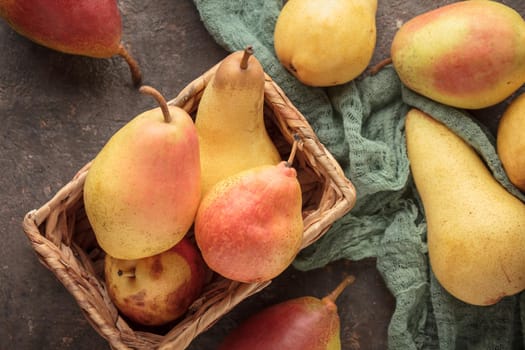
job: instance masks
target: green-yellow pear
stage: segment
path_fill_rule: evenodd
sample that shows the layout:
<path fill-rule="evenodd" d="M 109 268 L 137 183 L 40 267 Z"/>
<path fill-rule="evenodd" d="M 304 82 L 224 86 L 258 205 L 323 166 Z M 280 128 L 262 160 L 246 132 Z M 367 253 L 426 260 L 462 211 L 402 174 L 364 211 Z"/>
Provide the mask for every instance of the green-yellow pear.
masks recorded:
<path fill-rule="evenodd" d="M 342 84 L 352 80 L 362 73 L 370 63 L 376 45 L 376 22 L 377 0 L 289 0 L 283 7 L 277 19 L 274 32 L 274 46 L 277 57 L 284 67 L 290 71 L 298 80 L 307 85 L 314 86 L 330 86 Z"/>
<path fill-rule="evenodd" d="M 414 180 L 423 204 L 427 223 L 427 231 L 428 249 L 431 267 L 438 281 L 450 294 L 467 303 L 477 305 L 490 305 L 496 303 L 503 297 L 513 295 L 525 289 L 525 204 L 511 194 L 497 182 L 475 150 L 443 124 L 426 114 L 416 109 L 408 111 L 405 124 L 408 156 Z"/>
<path fill-rule="evenodd" d="M 471 0 L 456 2 L 419 15 L 403 24 L 393 38 L 391 49 L 391 56 L 394 67 L 403 83 L 414 91 L 436 101 L 459 108 L 476 109 L 487 107 L 503 101 L 525 83 L 525 22 L 517 11 L 499 2 L 486 0 L 478 1 Z"/>
<path fill-rule="evenodd" d="M 238 51 L 231 54 L 222 61 L 212 79 L 207 85 L 201 98 L 195 120 L 199 141 L 202 176 L 202 196 L 219 180 L 243 170 L 262 165 L 279 163 L 281 158 L 265 127 L 264 116 L 264 91 L 265 77 L 263 69 L 259 62 L 253 55 L 253 49 L 249 47 L 242 51 Z"/>
<path fill-rule="evenodd" d="M 87 216 L 95 234 L 98 243 L 105 252 L 118 259 L 137 259 L 158 254 L 170 248 L 180 241 L 192 225 L 200 199 L 200 168 L 198 140 L 193 120 L 183 109 L 168 105 L 159 93 L 151 87 L 142 86 L 139 91 L 153 94 L 159 101 L 161 107 L 147 111 L 134 118 L 114 134 L 94 159 L 88 172 L 84 186 L 84 200 Z"/>
<path fill-rule="evenodd" d="M 524 135 L 525 125 L 525 93 L 523 93 L 515 99 L 509 105 L 504 112 L 502 117 L 499 122 L 497 133 L 497 151 L 506 172 L 511 182 L 522 191 L 525 192 L 525 139 Z"/>

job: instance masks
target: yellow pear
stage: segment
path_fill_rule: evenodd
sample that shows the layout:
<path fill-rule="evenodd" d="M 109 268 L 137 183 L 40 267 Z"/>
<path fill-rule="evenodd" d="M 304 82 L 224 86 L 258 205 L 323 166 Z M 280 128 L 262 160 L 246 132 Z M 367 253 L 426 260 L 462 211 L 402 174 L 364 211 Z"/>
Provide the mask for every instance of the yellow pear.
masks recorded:
<path fill-rule="evenodd" d="M 497 151 L 506 172 L 511 182 L 522 191 L 525 192 L 525 140 L 523 132 L 525 129 L 525 92 L 514 99 L 504 112 L 499 124 L 497 134 Z"/>
<path fill-rule="evenodd" d="M 200 200 L 200 169 L 198 140 L 193 120 L 183 109 L 173 106 L 168 106 L 159 92 L 148 86 L 141 86 L 140 92 L 151 94 L 159 101 L 160 107 L 143 112 L 127 123 L 110 138 L 94 159 L 85 180 L 83 197 L 86 213 L 100 247 L 112 257 L 120 259 L 137 259 L 156 255 L 172 247 L 182 239 L 192 225 Z"/>
<path fill-rule="evenodd" d="M 505 296 L 513 295 L 525 289 L 525 204 L 511 194 L 497 182 L 475 150 L 443 124 L 419 110 L 413 109 L 408 112 L 406 119 L 406 137 L 408 156 L 414 180 L 423 204 L 427 223 L 428 249 L 431 267 L 438 281 L 450 294 L 467 303 L 477 305 L 493 305 Z"/>
<path fill-rule="evenodd" d="M 364 71 L 370 62 L 375 48 L 376 40 L 376 22 L 377 0 L 290 0 L 285 4 L 280 13 L 277 20 L 274 33 L 274 46 L 277 57 L 283 65 L 304 84 L 312 86 L 330 86 L 342 84 L 354 79 Z"/>
<path fill-rule="evenodd" d="M 203 196 L 218 181 L 243 170 L 262 165 L 274 165 L 280 162 L 281 158 L 265 127 L 263 110 L 265 77 L 263 69 L 258 60 L 254 57 L 252 48 L 248 47 L 243 51 L 238 51 L 231 54 L 221 62 L 214 76 L 205 89 L 198 108 L 195 123 L 199 140 L 201 167 L 201 190 Z"/>

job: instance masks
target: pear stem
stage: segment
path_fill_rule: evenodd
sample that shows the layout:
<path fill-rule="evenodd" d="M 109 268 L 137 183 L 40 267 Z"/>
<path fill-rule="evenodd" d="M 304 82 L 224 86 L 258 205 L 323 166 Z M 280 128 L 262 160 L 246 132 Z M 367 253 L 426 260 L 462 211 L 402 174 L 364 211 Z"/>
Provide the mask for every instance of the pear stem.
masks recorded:
<path fill-rule="evenodd" d="M 131 74 L 132 79 L 134 86 L 138 86 L 141 85 L 142 81 L 142 74 L 138 63 L 131 55 L 128 50 L 124 47 L 123 43 L 120 43 L 119 48 L 118 55 L 122 57 L 125 60 L 129 67 Z"/>
<path fill-rule="evenodd" d="M 298 134 L 294 134 L 293 136 L 294 140 L 294 143 L 293 141 L 291 152 L 287 161 L 286 162 L 288 167 L 291 167 L 293 163 L 297 151 L 298 145 L 298 144 L 301 140 L 300 141 L 300 137 Z"/>
<path fill-rule="evenodd" d="M 172 119 L 169 110 L 167 103 L 165 99 L 159 91 L 152 87 L 147 85 L 144 85 L 139 88 L 139 92 L 143 94 L 152 96 L 158 103 L 162 111 L 164 118 L 165 123 L 170 123 Z"/>
<path fill-rule="evenodd" d="M 128 271 L 124 271 L 119 269 L 117 272 L 118 276 L 122 276 L 130 278 L 135 278 L 135 272 L 134 270 Z"/>
<path fill-rule="evenodd" d="M 351 275 L 345 278 L 330 294 L 323 298 L 323 300 L 327 300 L 335 303 L 336 300 L 346 287 L 351 284 L 355 281 L 355 276 Z"/>
<path fill-rule="evenodd" d="M 369 69 L 369 73 L 370 75 L 374 75 L 376 74 L 387 65 L 392 63 L 392 59 L 393 58 L 389 57 L 382 60 L 375 65 L 373 66 Z"/>
<path fill-rule="evenodd" d="M 248 46 L 244 49 L 244 53 L 241 60 L 240 67 L 240 68 L 244 70 L 248 68 L 248 61 L 251 55 L 252 56 L 254 52 L 253 49 L 253 48 L 250 44 L 250 46 Z"/>

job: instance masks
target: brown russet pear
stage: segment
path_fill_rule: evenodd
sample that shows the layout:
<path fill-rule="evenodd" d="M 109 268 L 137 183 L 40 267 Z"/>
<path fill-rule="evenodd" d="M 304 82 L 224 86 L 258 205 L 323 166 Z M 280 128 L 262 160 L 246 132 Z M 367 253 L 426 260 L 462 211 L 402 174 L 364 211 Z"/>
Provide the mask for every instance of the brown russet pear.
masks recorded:
<path fill-rule="evenodd" d="M 430 266 L 440 284 L 452 295 L 466 303 L 477 305 L 489 305 L 494 304 L 504 297 L 516 294 L 525 289 L 525 255 L 523 251 L 525 244 L 525 204 L 506 190 L 494 177 L 476 151 L 445 125 L 417 109 L 413 109 L 408 112 L 405 123 L 408 156 L 415 184 L 422 201 L 427 225 L 427 238 Z"/>
<path fill-rule="evenodd" d="M 525 45 L 521 45 L 525 39 L 525 22 L 519 13 L 505 4 L 495 1 L 458 1 L 421 14 L 404 23 L 394 36 L 391 47 L 391 56 L 394 67 L 403 83 L 408 87 L 418 93 L 436 101 L 459 108 L 477 109 L 495 105 L 508 97 L 525 83 Z"/>
<path fill-rule="evenodd" d="M 296 171 L 288 160 L 275 165 L 264 165 L 239 172 L 216 183 L 202 199 L 195 220 L 195 238 L 206 264 L 214 271 L 227 278 L 242 282 L 262 282 L 274 278 L 287 268 L 300 250 L 303 235 L 302 194 Z"/>
<path fill-rule="evenodd" d="M 105 252 L 117 259 L 137 259 L 155 255 L 172 247 L 182 239 L 192 225 L 200 199 L 200 169 L 198 140 L 193 121 L 186 111 L 180 108 L 168 105 L 159 92 L 148 86 L 141 86 L 140 92 L 151 94 L 159 101 L 160 107 L 145 112 L 135 117 L 114 134 L 93 160 L 84 184 L 84 200 L 86 212 L 98 243 Z"/>
<path fill-rule="evenodd" d="M 342 84 L 350 81 L 359 76 L 367 67 L 372 59 L 376 42 L 376 22 L 377 0 L 289 0 L 284 5 L 277 19 L 274 32 L 274 47 L 277 56 L 282 65 L 304 84 L 312 86 L 330 86 Z"/>
<path fill-rule="evenodd" d="M 153 256 L 134 260 L 123 260 L 114 258 L 106 254 L 104 264 L 104 274 L 109 296 L 120 312 L 135 322 L 143 325 L 152 326 L 162 325 L 177 319 L 185 313 L 191 304 L 200 296 L 207 277 L 207 269 L 198 250 L 188 238 L 184 238 L 172 248 Z"/>
<path fill-rule="evenodd" d="M 524 132 L 525 128 L 525 93 L 522 93 L 512 101 L 505 110 L 499 122 L 497 133 L 497 151 L 506 172 L 511 182 L 523 192 L 525 192 L 525 136 Z"/>
<path fill-rule="evenodd" d="M 50 1 L 44 0 L 28 0 L 22 1 L 0 0 L 0 16 L 17 32 L 27 38 L 39 44 L 61 52 L 98 58 L 107 58 L 118 55 L 124 58 L 129 65 L 134 85 L 140 85 L 142 78 L 138 64 L 121 42 L 122 32 L 122 22 L 117 0 L 93 0 L 89 1 L 61 0 Z"/>
<path fill-rule="evenodd" d="M 199 104 L 195 122 L 199 139 L 202 174 L 202 191 L 203 195 L 218 181 L 237 172 L 261 165 L 276 164 L 282 160 L 266 129 L 264 118 L 264 94 L 265 76 L 262 66 L 253 54 L 253 48 L 249 47 L 242 51 L 238 51 L 231 54 L 222 61 L 212 79 L 206 87 Z"/>
<path fill-rule="evenodd" d="M 337 298 L 349 284 L 353 283 L 355 277 L 349 276 L 343 280 L 337 288 L 328 295 L 320 299 L 312 296 L 299 297 L 282 302 L 266 308 L 251 316 L 226 336 L 218 350 L 266 350 L 270 349 L 289 350 L 341 350 L 340 327 L 340 320 L 336 303 Z"/>

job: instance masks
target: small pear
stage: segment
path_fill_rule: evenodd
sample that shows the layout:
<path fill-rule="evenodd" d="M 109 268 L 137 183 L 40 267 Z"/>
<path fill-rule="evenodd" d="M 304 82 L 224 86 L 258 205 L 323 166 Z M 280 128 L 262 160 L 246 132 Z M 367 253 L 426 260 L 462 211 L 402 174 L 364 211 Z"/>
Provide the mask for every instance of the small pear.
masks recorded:
<path fill-rule="evenodd" d="M 276 54 L 281 64 L 293 74 L 298 80 L 307 85 L 314 86 L 330 86 L 342 84 L 352 80 L 361 74 L 368 66 L 372 58 L 376 42 L 376 22 L 377 0 L 289 0 L 284 5 L 277 19 L 274 32 L 274 46 Z"/>
<path fill-rule="evenodd" d="M 159 326 L 175 320 L 183 315 L 194 301 L 200 296 L 207 277 L 207 270 L 198 250 L 188 238 L 184 238 L 172 248 L 153 256 L 134 260 L 125 260 L 117 259 L 106 254 L 104 262 L 104 274 L 109 296 L 121 313 L 125 315 L 130 319 L 142 325 L 153 326 Z"/>
<path fill-rule="evenodd" d="M 221 62 L 214 76 L 205 89 L 199 104 L 195 122 L 199 139 L 202 174 L 202 192 L 203 196 L 218 181 L 236 173 L 260 165 L 274 165 L 280 162 L 281 158 L 273 142 L 269 136 L 264 123 L 264 93 L 265 77 L 263 69 L 258 60 L 253 55 L 253 49 L 249 47 L 242 51 L 238 51 L 231 54 Z"/>
<path fill-rule="evenodd" d="M 503 297 L 513 295 L 525 289 L 525 255 L 522 250 L 525 245 L 525 204 L 506 190 L 493 176 L 475 150 L 443 124 L 417 109 L 411 109 L 406 116 L 406 137 L 408 156 L 414 180 L 423 204 L 427 223 L 427 236 L 430 265 L 438 281 L 451 294 L 464 302 L 476 305 L 490 305 L 496 303 Z"/>
<path fill-rule="evenodd" d="M 345 288 L 356 279 L 351 275 L 343 280 L 339 286 L 331 293 L 321 299 L 311 296 L 307 296 L 288 300 L 262 310 L 249 318 L 231 332 L 220 345 L 219 350 L 266 350 L 270 349 L 289 350 L 341 350 L 340 329 L 340 321 L 335 301 Z"/>
<path fill-rule="evenodd" d="M 94 159 L 87 175 L 84 186 L 84 200 L 87 216 L 100 246 L 108 254 L 119 259 L 137 259 L 158 254 L 170 248 L 180 241 L 192 225 L 200 199 L 200 166 L 197 134 L 192 119 L 183 109 L 173 106 L 168 106 L 159 92 L 148 86 L 141 86 L 140 92 L 151 94 L 159 101 L 161 107 L 144 112 L 130 121 L 114 134 Z"/>
<path fill-rule="evenodd" d="M 525 22 L 519 13 L 510 7 L 496 1 L 459 1 L 421 14 L 404 23 L 394 36 L 391 47 L 391 54 L 393 65 L 401 80 L 406 86 L 420 94 L 441 103 L 460 108 L 478 109 L 494 105 L 504 100 L 525 83 L 525 45 L 521 45 L 525 39 Z"/>
<path fill-rule="evenodd" d="M 303 235 L 302 194 L 296 171 L 288 160 L 275 165 L 263 165 L 234 174 L 216 183 L 202 199 L 195 220 L 195 236 L 197 244 L 207 265 L 214 271 L 227 278 L 242 282 L 262 282 L 274 278 L 287 268 L 300 250 Z"/>
<path fill-rule="evenodd" d="M 525 129 L 525 92 L 515 98 L 505 110 L 502 117 L 499 122 L 497 133 L 497 151 L 506 172 L 511 182 L 522 191 L 525 192 L 525 140 L 523 132 Z"/>
<path fill-rule="evenodd" d="M 26 0 L 22 1 L 0 0 L 0 16 L 17 32 L 23 36 L 39 44 L 61 52 L 98 58 L 108 58 L 118 54 L 124 58 L 129 66 L 134 84 L 138 86 L 142 80 L 142 75 L 138 64 L 121 42 L 122 32 L 122 22 L 117 2 L 113 0 L 93 0 L 89 1 L 61 0 L 52 1 L 42 0 Z"/>

